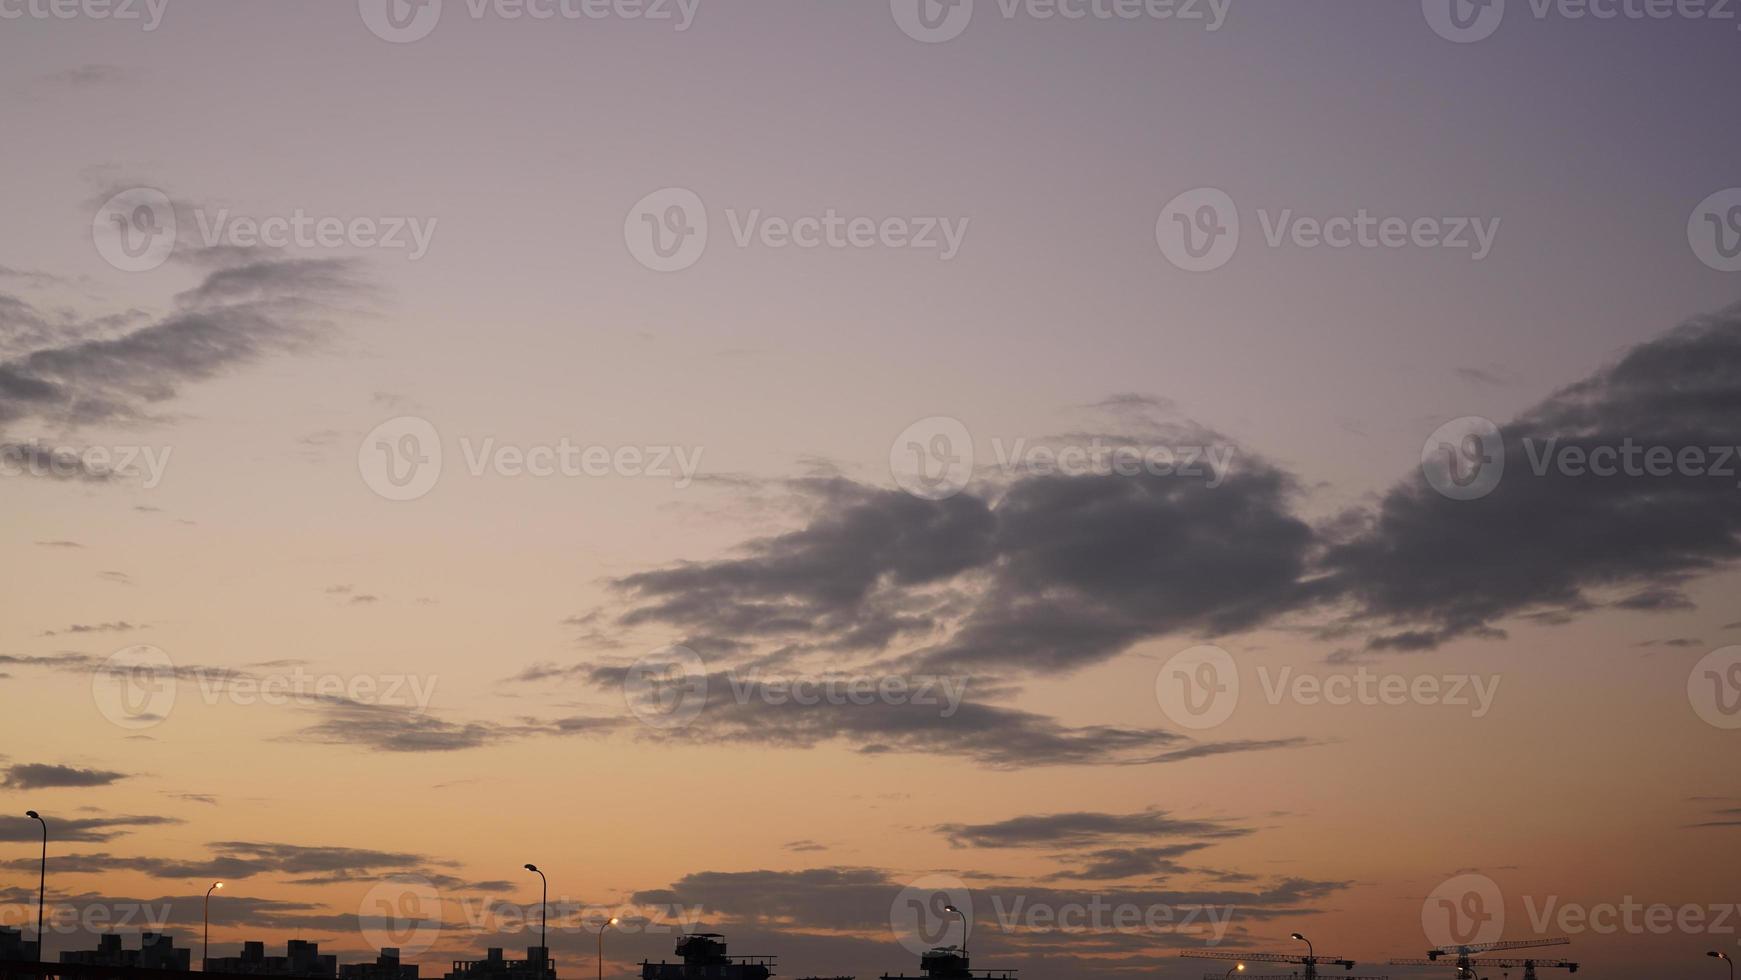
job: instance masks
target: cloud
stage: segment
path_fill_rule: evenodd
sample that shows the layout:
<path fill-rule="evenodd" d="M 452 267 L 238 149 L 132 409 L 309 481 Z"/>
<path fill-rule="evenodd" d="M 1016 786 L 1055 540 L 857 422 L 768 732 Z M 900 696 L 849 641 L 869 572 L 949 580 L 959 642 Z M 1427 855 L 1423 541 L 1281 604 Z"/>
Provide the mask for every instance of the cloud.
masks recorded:
<path fill-rule="evenodd" d="M 50 814 L 53 838 L 60 841 L 89 842 L 104 842 L 141 827 L 173 825 L 183 823 L 180 819 L 158 816 L 118 816 L 108 817 L 62 818 Z M 35 820 L 22 816 L 0 815 L 0 842 L 21 842 L 40 841 L 42 828 Z"/>
<path fill-rule="evenodd" d="M 41 637 L 50 637 L 63 634 L 81 634 L 123 632 L 133 631 L 142 628 L 128 622 L 118 621 L 90 624 L 72 624 L 57 631 L 53 630 L 42 632 Z"/>
<path fill-rule="evenodd" d="M 1549 626 L 1595 611 L 1674 612 L 1691 608 L 1683 584 L 1731 565 L 1741 554 L 1741 508 L 1732 422 L 1741 406 L 1741 312 L 1741 305 L 1635 346 L 1608 367 L 1554 394 L 1500 428 L 1508 464 L 1503 482 L 1485 499 L 1457 502 L 1434 492 L 1414 469 L 1371 506 L 1314 525 L 1302 518 L 1300 481 L 1280 467 L 1192 422 L 1155 420 L 1170 404 L 1129 394 L 1095 405 L 1126 427 L 1112 434 L 1078 433 L 1069 438 L 1236 448 L 1235 465 L 1218 485 L 1172 476 L 1018 474 L 938 503 L 836 477 L 789 481 L 804 520 L 798 531 L 749 540 L 731 557 L 680 563 L 615 580 L 626 602 L 618 626 L 675 628 L 789 657 L 824 651 L 837 659 L 893 649 L 905 664 L 937 672 L 1059 674 L 1111 659 L 1140 642 L 1172 636 L 1222 636 L 1296 617 L 1320 620 L 1324 637 L 1365 632 L 1368 651 L 1424 651 L 1461 636 L 1498 638 L 1506 618 L 1526 616 Z M 1534 468 L 1542 453 L 1630 445 L 1705 451 L 1708 465 L 1731 474 L 1597 477 Z M 1194 748 L 1197 757 L 1239 747 Z"/>
<path fill-rule="evenodd" d="M 129 777 L 125 773 L 92 769 L 83 769 L 53 764 L 15 764 L 4 769 L 5 778 L 0 787 L 16 790 L 25 790 L 51 788 L 86 788 L 104 786 Z"/>
<path fill-rule="evenodd" d="M 551 720 L 524 719 L 512 724 L 492 722 L 454 722 L 437 717 L 426 709 L 410 705 L 367 703 L 336 696 L 314 695 L 300 699 L 300 707 L 319 716 L 317 721 L 281 738 L 285 741 L 357 747 L 386 752 L 414 753 L 459 751 L 534 736 L 572 736 L 605 734 L 629 724 L 625 719 L 576 717 Z"/>
<path fill-rule="evenodd" d="M 842 649 L 879 649 L 899 634 L 930 629 L 934 624 L 923 603 L 909 591 L 944 581 L 990 560 L 995 521 L 984 502 L 966 495 L 935 503 L 838 479 L 804 479 L 790 484 L 812 509 L 813 519 L 800 530 L 747 543 L 740 558 L 688 563 L 620 578 L 613 584 L 634 599 L 635 606 L 620 618 L 624 626 L 653 623 L 697 627 L 742 638 L 800 635 Z"/>
<path fill-rule="evenodd" d="M 990 584 L 950 640 L 922 654 L 926 664 L 1021 668 L 1046 673 L 1067 671 L 1111 658 L 1140 640 L 1183 632 L 1223 633 L 1249 628 L 1303 604 L 1309 594 L 1301 585 L 1314 537 L 1308 525 L 1288 512 L 1296 493 L 1293 478 L 1248 453 L 1217 488 L 1203 481 L 1156 475 L 1031 476 L 1017 481 L 997 503 L 996 564 Z M 1180 445 L 1210 445 L 1217 439 L 1209 432 L 1182 434 Z"/>
<path fill-rule="evenodd" d="M 1179 863 L 1178 858 L 1212 845 L 1208 842 L 1199 841 L 1162 846 L 1110 848 L 1097 850 L 1081 855 L 1081 865 L 1073 870 L 1060 872 L 1048 877 L 1052 880 L 1069 879 L 1114 880 L 1136 877 L 1186 873 L 1191 870 Z"/>
<path fill-rule="evenodd" d="M 83 453 L 38 442 L 17 443 L 0 441 L 0 472 L 10 475 L 56 480 L 68 482 L 105 483 L 117 480 L 119 475 L 115 470 L 98 466 Z M 5 390 L 0 390 L 0 411 L 4 411 Z M 0 389 L 4 384 L 4 377 L 0 374 Z M 0 372 L 4 372 L 4 366 L 0 364 Z"/>
<path fill-rule="evenodd" d="M 1210 923 L 1199 915 L 1196 926 L 1163 931 L 1149 929 L 1090 931 L 1074 928 L 1064 937 L 1053 928 L 1032 926 L 1023 920 L 1024 909 L 1107 908 L 1124 905 L 1140 910 L 1162 909 L 1179 918 L 1188 910 L 1214 906 L 1236 919 L 1264 920 L 1312 913 L 1311 904 L 1347 888 L 1348 882 L 1284 878 L 1256 888 L 1100 888 L 1091 893 L 1080 890 L 1002 882 L 970 889 L 978 927 L 973 937 L 978 953 L 996 956 L 1066 941 L 1069 950 L 1079 955 L 1112 951 L 1145 958 L 1166 955 L 1155 947 L 1200 944 Z M 819 932 L 875 938 L 886 947 L 880 954 L 886 963 L 891 915 L 907 883 L 887 870 L 847 866 L 794 871 L 760 870 L 730 872 L 706 871 L 689 874 L 665 888 L 634 892 L 630 899 L 637 904 L 706 909 L 710 928 L 731 929 L 734 938 L 742 939 L 744 929 L 776 928 L 780 939 Z M 1079 975 L 1080 969 L 1060 971 L 1058 975 Z M 1153 962 L 1132 961 L 1152 971 Z"/>
<path fill-rule="evenodd" d="M 103 852 L 56 856 L 56 868 L 61 873 L 106 874 L 122 871 L 140 873 L 153 878 L 242 880 L 264 874 L 339 876 L 295 883 L 324 883 L 375 878 L 388 873 L 419 872 L 435 861 L 418 854 L 345 847 L 311 846 L 269 842 L 227 841 L 210 844 L 211 856 L 201 859 L 170 859 L 145 856 L 118 856 Z M 30 859 L 21 858 L 2 865 L 12 870 L 29 870 Z M 57 821 L 53 832 L 58 837 L 61 824 Z"/>
<path fill-rule="evenodd" d="M 1371 644 L 1376 649 L 1427 649 L 1461 635 L 1496 636 L 1501 619 L 1524 612 L 1582 613 L 1595 607 L 1592 592 L 1625 587 L 1639 591 L 1631 608 L 1673 608 L 1682 581 L 1725 567 L 1741 556 L 1741 498 L 1732 454 L 1729 475 L 1573 475 L 1552 464 L 1538 474 L 1534 463 L 1569 449 L 1585 454 L 1600 447 L 1664 447 L 1671 457 L 1695 448 L 1717 466 L 1715 450 L 1736 445 L 1733 421 L 1741 409 L 1741 311 L 1741 306 L 1690 321 L 1661 338 L 1637 345 L 1609 367 L 1556 393 L 1500 428 L 1506 459 L 1504 478 L 1489 496 L 1473 501 L 1453 501 L 1431 490 L 1418 472 L 1392 488 L 1356 534 L 1330 545 L 1323 563 L 1329 592 L 1352 600 L 1359 621 L 1401 628 Z"/>
<path fill-rule="evenodd" d="M 987 824 L 944 824 L 933 828 L 957 845 L 1000 848 L 1021 847 L 1084 847 L 1112 841 L 1159 837 L 1183 837 L 1223 839 L 1249 835 L 1253 831 L 1215 820 L 1178 818 L 1159 808 L 1124 814 L 1085 811 L 1022 816 Z"/>
<path fill-rule="evenodd" d="M 391 752 L 442 752 L 473 748 L 499 741 L 510 736 L 510 730 L 491 723 L 458 723 L 446 721 L 410 706 L 366 703 L 340 697 L 318 696 L 306 701 L 322 719 L 284 738 L 288 741 L 357 746 Z"/>
<path fill-rule="evenodd" d="M 274 354 L 308 348 L 323 334 L 332 305 L 360 294 L 363 289 L 349 261 L 264 259 L 254 256 L 244 263 L 211 270 L 200 284 L 177 297 L 175 311 L 144 325 L 73 323 L 61 330 L 19 297 L 0 294 L 0 321 L 13 349 L 65 336 L 65 341 L 42 346 L 0 360 L 0 427 L 30 418 L 60 426 L 152 420 L 152 407 L 174 397 L 183 385 L 211 378 Z"/>
<path fill-rule="evenodd" d="M 849 698 L 854 677 L 816 678 L 814 686 L 792 688 L 784 678 L 720 671 L 681 683 L 705 701 L 688 724 L 667 729 L 643 728 L 642 738 L 676 743 L 731 744 L 802 750 L 830 743 L 848 744 L 864 754 L 915 753 L 960 756 L 994 769 L 1071 765 L 1134 765 L 1182 761 L 1208 754 L 1310 745 L 1304 738 L 1244 743 L 1195 743 L 1181 734 L 1158 728 L 1105 725 L 1073 726 L 1034 712 L 967 698 L 968 678 L 888 675 L 874 679 L 876 684 L 900 681 L 901 696 Z M 602 690 L 623 689 L 624 668 L 596 667 L 588 675 Z M 644 693 L 651 711 L 664 693 L 651 688 Z"/>

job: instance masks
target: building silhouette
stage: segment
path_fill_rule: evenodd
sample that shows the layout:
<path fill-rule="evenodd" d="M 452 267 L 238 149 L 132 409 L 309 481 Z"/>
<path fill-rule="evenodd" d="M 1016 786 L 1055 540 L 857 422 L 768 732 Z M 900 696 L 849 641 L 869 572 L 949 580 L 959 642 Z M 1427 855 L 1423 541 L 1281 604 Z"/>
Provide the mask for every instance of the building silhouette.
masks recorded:
<path fill-rule="evenodd" d="M 641 965 L 641 980 L 767 980 L 772 975 L 776 956 L 729 956 L 723 935 L 710 933 L 697 933 L 680 936 L 675 950 L 682 963 L 672 963 L 643 961 Z"/>
<path fill-rule="evenodd" d="M 266 956 L 263 942 L 257 941 L 245 941 L 240 955 L 231 957 L 212 957 L 209 962 L 209 971 L 238 974 L 288 977 L 337 978 L 336 956 L 319 954 L 317 943 L 293 939 L 288 941 L 285 956 Z"/>
<path fill-rule="evenodd" d="M 402 964 L 400 960 L 400 949 L 391 947 L 387 947 L 380 950 L 374 963 L 345 964 L 339 967 L 339 980 L 418 980 L 418 968 L 416 964 Z"/>
<path fill-rule="evenodd" d="M 935 947 L 921 955 L 921 976 L 884 975 L 880 980 L 1013 980 L 1017 971 L 1012 969 L 994 969 L 975 973 L 970 968 L 970 961 L 966 951 L 957 947 Z"/>
<path fill-rule="evenodd" d="M 548 948 L 541 946 L 528 947 L 526 960 L 505 960 L 502 947 L 487 948 L 485 959 L 468 961 L 453 961 L 452 970 L 446 975 L 445 980 L 555 980 L 555 964 L 549 957 Z"/>
<path fill-rule="evenodd" d="M 59 954 L 59 963 L 92 966 L 110 966 L 141 967 L 160 970 L 189 971 L 191 952 L 185 948 L 176 948 L 172 937 L 165 934 L 145 932 L 140 935 L 140 948 L 128 950 L 122 946 L 122 937 L 117 934 L 106 933 L 99 936 L 98 945 L 95 950 L 63 951 Z"/>
<path fill-rule="evenodd" d="M 0 961 L 35 961 L 39 958 L 37 941 L 24 941 L 22 930 L 0 926 Z"/>

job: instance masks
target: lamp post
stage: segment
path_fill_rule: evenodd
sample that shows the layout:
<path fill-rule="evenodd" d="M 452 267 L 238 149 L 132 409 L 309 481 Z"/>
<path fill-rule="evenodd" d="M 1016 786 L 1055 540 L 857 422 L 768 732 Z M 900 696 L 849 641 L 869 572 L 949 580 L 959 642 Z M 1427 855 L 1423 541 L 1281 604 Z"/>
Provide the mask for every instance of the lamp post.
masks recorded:
<path fill-rule="evenodd" d="M 223 887 L 223 882 L 217 880 L 209 886 L 204 896 L 203 915 L 202 966 L 202 972 L 209 972 L 209 905 L 212 892 Z"/>
<path fill-rule="evenodd" d="M 37 930 L 38 962 L 47 963 L 46 946 L 43 931 L 43 914 L 45 898 L 47 833 L 46 823 L 35 810 L 27 810 L 27 817 L 35 820 L 42 825 L 42 850 L 39 871 L 39 893 Z"/>
<path fill-rule="evenodd" d="M 545 973 L 545 964 L 548 960 L 548 948 L 546 944 L 546 929 L 548 886 L 547 879 L 543 872 L 535 865 L 531 863 L 526 863 L 523 868 L 539 875 L 543 884 L 541 903 L 540 956 L 539 971 L 538 975 L 541 979 Z"/>
<path fill-rule="evenodd" d="M 1315 960 L 1315 953 L 1311 941 L 1298 932 L 1293 932 L 1290 937 L 1295 940 L 1305 942 L 1308 947 L 1308 957 Z"/>
<path fill-rule="evenodd" d="M 1245 963 L 1239 963 L 1234 967 L 1229 969 L 1224 976 L 1230 979 L 1235 972 L 1243 972 L 1245 969 Z"/>
<path fill-rule="evenodd" d="M 961 917 L 963 924 L 963 937 L 961 945 L 961 950 L 964 957 L 968 954 L 968 943 L 970 931 L 970 924 L 966 913 L 952 904 L 949 904 L 944 907 L 945 912 L 956 914 Z"/>
<path fill-rule="evenodd" d="M 611 917 L 598 928 L 598 979 L 602 980 L 602 945 L 604 933 L 609 926 L 617 924 L 620 920 L 616 917 Z"/>
<path fill-rule="evenodd" d="M 1734 962 L 1726 952 L 1710 951 L 1706 955 L 1728 962 L 1730 980 L 1734 980 Z"/>

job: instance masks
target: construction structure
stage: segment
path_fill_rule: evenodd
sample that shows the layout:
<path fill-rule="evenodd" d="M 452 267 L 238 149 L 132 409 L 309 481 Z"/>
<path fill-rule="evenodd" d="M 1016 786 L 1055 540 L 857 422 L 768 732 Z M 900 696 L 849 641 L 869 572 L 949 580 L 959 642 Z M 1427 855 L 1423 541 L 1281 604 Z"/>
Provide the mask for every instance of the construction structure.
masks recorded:
<path fill-rule="evenodd" d="M 1523 980 L 1537 980 L 1536 969 L 1564 969 L 1574 974 L 1580 966 L 1575 962 L 1534 957 L 1520 958 L 1477 959 L 1481 954 L 1568 945 L 1570 940 L 1563 937 L 1546 939 L 1506 941 L 1439 947 L 1428 951 L 1426 958 L 1407 958 L 1390 960 L 1391 965 L 1419 966 L 1436 964 L 1446 957 L 1455 957 L 1456 980 L 1485 980 L 1480 969 L 1523 969 Z"/>
<path fill-rule="evenodd" d="M 1302 980 L 1317 980 L 1319 966 L 1341 967 L 1346 975 L 1357 964 L 1351 959 L 1329 955 L 1319 956 L 1305 936 L 1296 932 L 1289 937 L 1306 943 L 1308 952 L 1303 955 L 1276 953 L 1242 953 L 1230 951 L 1183 951 L 1180 955 L 1186 958 L 1209 959 L 1238 962 L 1237 970 L 1244 970 L 1245 963 L 1289 964 L 1300 968 L 1285 974 L 1262 974 L 1250 976 L 1246 980 L 1286 980 L 1293 977 Z M 1387 980 L 1382 977 L 1344 977 L 1343 980 Z M 1206 980 L 1216 975 L 1206 974 Z"/>
<path fill-rule="evenodd" d="M 921 955 L 920 976 L 915 978 L 902 975 L 883 975 L 879 980 L 1014 980 L 1017 969 L 990 969 L 977 973 L 971 970 L 969 957 L 965 949 L 953 946 L 944 946 L 932 948 Z"/>
<path fill-rule="evenodd" d="M 641 980 L 768 980 L 773 974 L 776 956 L 730 956 L 724 935 L 713 933 L 692 933 L 679 938 L 675 950 L 682 962 L 673 963 L 642 961 L 641 966 Z"/>

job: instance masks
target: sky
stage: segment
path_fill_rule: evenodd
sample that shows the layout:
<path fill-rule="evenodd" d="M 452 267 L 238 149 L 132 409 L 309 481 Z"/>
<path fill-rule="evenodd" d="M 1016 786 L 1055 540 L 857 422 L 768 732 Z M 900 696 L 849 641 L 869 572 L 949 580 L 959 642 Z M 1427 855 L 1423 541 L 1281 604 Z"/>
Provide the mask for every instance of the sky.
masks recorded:
<path fill-rule="evenodd" d="M 671 956 L 677 930 L 725 932 L 734 953 L 779 955 L 781 976 L 916 972 L 919 951 L 965 938 L 946 901 L 970 912 L 973 963 L 1042 978 L 1194 977 L 1228 967 L 1181 952 L 1303 952 L 1294 931 L 1368 975 L 1449 976 L 1449 967 L 1385 966 L 1443 944 L 1551 939 L 1593 979 L 1718 969 L 1706 950 L 1741 951 L 1732 856 L 1741 826 L 1741 615 L 1734 610 L 1741 525 L 1741 134 L 1731 119 L 1741 20 L 1727 5 L 1616 0 L 1216 0 L 762 0 L 0 0 L 0 494 L 0 924 L 34 935 L 41 813 L 48 827 L 49 953 L 160 925 L 198 953 L 208 885 L 213 956 L 302 937 L 352 963 L 397 945 L 431 977 L 491 946 L 535 945 L 542 867 L 559 976 L 590 974 L 603 919 L 606 976 Z"/>

